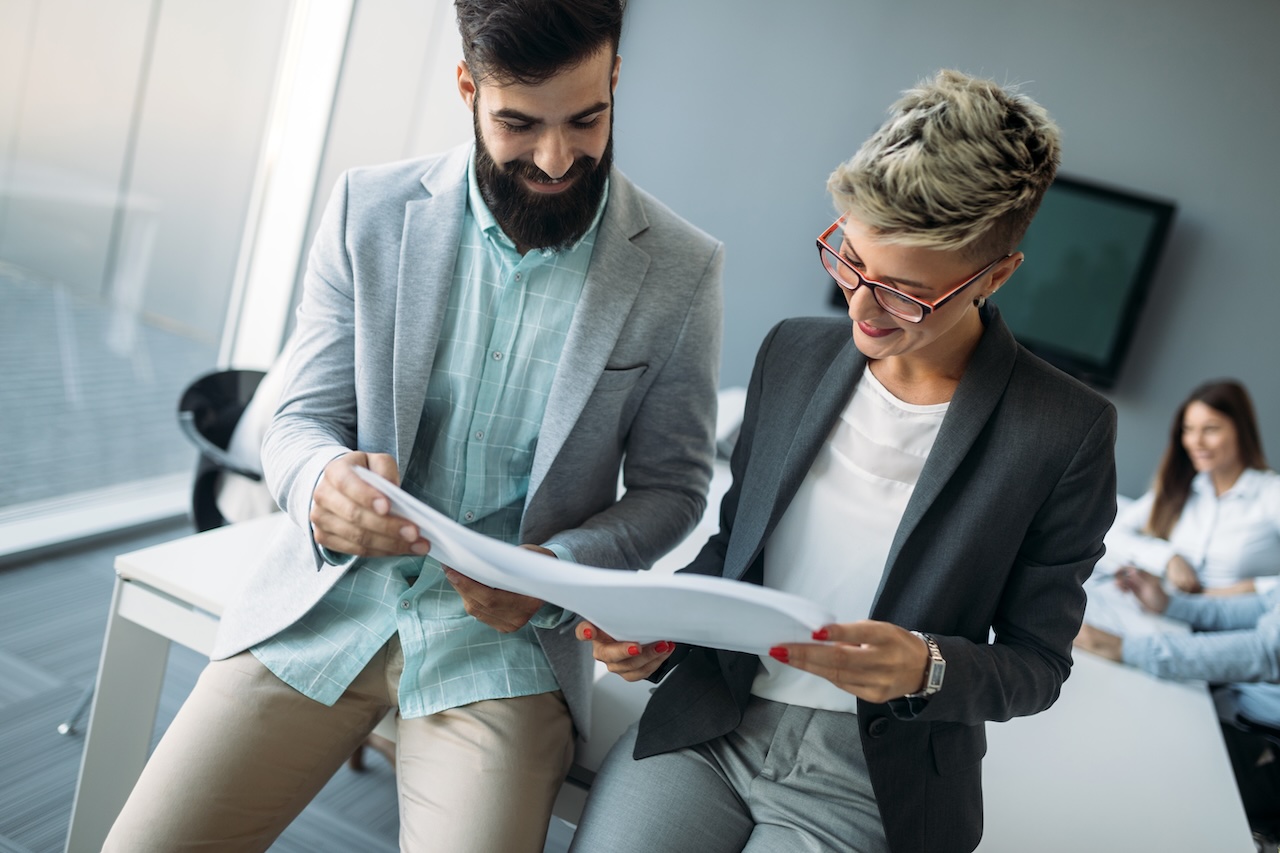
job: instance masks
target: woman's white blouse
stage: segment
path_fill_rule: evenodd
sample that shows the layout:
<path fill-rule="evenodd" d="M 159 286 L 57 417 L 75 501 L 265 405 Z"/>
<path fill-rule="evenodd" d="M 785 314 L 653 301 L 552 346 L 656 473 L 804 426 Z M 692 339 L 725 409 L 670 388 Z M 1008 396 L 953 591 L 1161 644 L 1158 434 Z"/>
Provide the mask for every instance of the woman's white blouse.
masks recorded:
<path fill-rule="evenodd" d="M 1208 473 L 1197 474 L 1183 510 L 1167 541 L 1141 533 L 1150 515 L 1154 495 L 1150 491 L 1121 511 L 1106 538 L 1108 567 L 1131 564 L 1162 576 L 1172 556 L 1181 555 L 1196 571 L 1205 589 L 1227 586 L 1252 577 L 1259 592 L 1280 586 L 1280 515 L 1280 475 L 1270 470 L 1246 469 L 1229 491 L 1217 497 Z"/>
<path fill-rule="evenodd" d="M 867 619 L 899 524 L 949 404 L 921 406 L 901 402 L 882 386 L 867 369 L 765 546 L 764 586 L 800 595 L 829 607 L 839 624 Z M 753 683 L 752 694 L 774 701 L 834 711 L 856 712 L 856 697 L 820 677 L 761 656 L 763 666 Z"/>

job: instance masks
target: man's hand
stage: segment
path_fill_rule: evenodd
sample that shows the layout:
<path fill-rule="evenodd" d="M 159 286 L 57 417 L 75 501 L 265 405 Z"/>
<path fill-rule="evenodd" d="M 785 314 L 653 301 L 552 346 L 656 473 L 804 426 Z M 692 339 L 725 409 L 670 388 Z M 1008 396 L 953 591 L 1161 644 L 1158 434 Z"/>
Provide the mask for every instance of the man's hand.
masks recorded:
<path fill-rule="evenodd" d="M 1121 637 L 1102 630 L 1086 623 L 1082 625 L 1080 631 L 1073 643 L 1075 647 L 1116 662 L 1122 662 L 1122 645 L 1123 641 Z"/>
<path fill-rule="evenodd" d="M 575 627 L 575 634 L 579 640 L 592 642 L 593 658 L 604 663 L 610 671 L 631 682 L 643 680 L 654 673 L 675 649 L 675 644 L 667 641 L 660 641 L 646 645 L 625 641 L 618 641 L 589 622 L 583 621 Z"/>
<path fill-rule="evenodd" d="M 923 687 L 929 656 L 928 648 L 922 640 L 901 627 L 882 621 L 863 620 L 859 622 L 829 625 L 814 633 L 814 639 L 831 641 L 825 644 L 788 644 L 772 647 L 770 657 L 826 679 L 841 689 L 867 701 L 879 703 L 920 691 Z"/>
<path fill-rule="evenodd" d="M 398 470 L 394 457 L 387 454 L 351 452 L 332 460 L 325 468 L 313 494 L 310 518 L 316 543 L 331 550 L 357 556 L 396 556 L 409 554 L 424 555 L 431 546 L 411 521 L 390 514 L 389 500 L 354 472 L 354 467 L 366 467 L 395 484 L 399 483 Z"/>
<path fill-rule="evenodd" d="M 1170 560 L 1166 568 L 1166 578 L 1178 589 L 1187 593 L 1199 593 L 1203 591 L 1200 581 L 1195 571 L 1184 557 L 1175 554 Z"/>
<path fill-rule="evenodd" d="M 1122 566 L 1115 575 L 1117 586 L 1126 591 L 1133 593 L 1143 608 L 1150 612 L 1161 614 L 1168 608 L 1169 596 L 1164 590 L 1159 578 L 1147 572 L 1132 566 Z"/>
<path fill-rule="evenodd" d="M 544 604 L 542 600 L 512 592 L 496 589 L 480 583 L 447 566 L 443 566 L 445 576 L 462 598 L 466 612 L 473 617 L 502 633 L 510 633 L 522 628 Z M 526 544 L 521 547 L 550 556 L 555 557 L 555 553 L 544 547 Z"/>

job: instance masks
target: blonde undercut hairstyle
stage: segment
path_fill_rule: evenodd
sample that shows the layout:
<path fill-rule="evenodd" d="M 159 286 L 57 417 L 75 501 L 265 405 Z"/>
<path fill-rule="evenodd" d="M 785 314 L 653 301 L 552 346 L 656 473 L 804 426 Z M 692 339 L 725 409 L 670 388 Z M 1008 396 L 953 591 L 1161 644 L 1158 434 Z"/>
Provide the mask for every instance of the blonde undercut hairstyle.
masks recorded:
<path fill-rule="evenodd" d="M 1034 101 L 995 82 L 946 69 L 908 91 L 890 109 L 890 118 L 863 144 L 852 159 L 836 168 L 827 184 L 838 209 L 861 223 L 886 242 L 945 250 L 963 250 L 976 261 L 986 261 L 1015 251 L 1056 173 L 1060 160 L 1060 131 L 1044 109 Z"/>

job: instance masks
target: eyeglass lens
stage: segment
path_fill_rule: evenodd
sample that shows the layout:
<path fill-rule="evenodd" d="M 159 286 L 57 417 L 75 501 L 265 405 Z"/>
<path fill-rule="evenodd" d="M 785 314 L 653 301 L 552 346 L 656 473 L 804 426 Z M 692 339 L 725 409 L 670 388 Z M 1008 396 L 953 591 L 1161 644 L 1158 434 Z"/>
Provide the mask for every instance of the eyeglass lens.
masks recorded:
<path fill-rule="evenodd" d="M 907 320 L 917 320 L 923 316 L 923 310 L 920 305 L 884 287 L 872 284 L 872 293 L 878 304 L 886 311 Z M 831 251 L 825 247 L 820 247 L 822 262 L 829 273 L 844 290 L 852 291 L 865 282 L 854 269 L 847 265 Z"/>

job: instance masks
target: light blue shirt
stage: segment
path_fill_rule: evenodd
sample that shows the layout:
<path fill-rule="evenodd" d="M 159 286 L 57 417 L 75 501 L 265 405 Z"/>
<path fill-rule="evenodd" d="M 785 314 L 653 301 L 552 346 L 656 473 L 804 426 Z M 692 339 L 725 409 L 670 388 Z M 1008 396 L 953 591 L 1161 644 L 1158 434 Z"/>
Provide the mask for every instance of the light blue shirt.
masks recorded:
<path fill-rule="evenodd" d="M 434 359 L 417 438 L 402 481 L 405 489 L 455 520 L 483 534 L 518 544 L 521 518 L 543 414 L 567 333 L 585 280 L 608 190 L 589 230 L 576 244 L 561 251 L 533 250 L 522 257 L 488 210 L 477 187 L 473 154 L 468 174 L 469 195 L 446 316 Z M 385 642 L 398 631 L 406 663 L 399 687 L 400 714 L 409 719 L 482 700 L 532 695 L 559 688 L 531 626 L 552 627 L 567 616 L 558 608 L 545 605 L 524 628 L 504 635 L 468 615 L 437 561 L 429 557 L 359 559 L 302 620 L 251 650 L 279 678 L 315 700 L 332 705 Z M 564 560 L 573 557 L 562 549 L 553 549 Z"/>
<path fill-rule="evenodd" d="M 1258 593 L 1280 586 L 1280 475 L 1270 470 L 1245 469 L 1230 488 L 1219 496 L 1207 471 L 1194 476 L 1187 500 L 1167 539 L 1149 536 L 1144 532 L 1155 498 L 1152 490 L 1120 511 L 1106 538 L 1106 560 L 1109 567 L 1130 563 L 1162 576 L 1170 559 L 1179 554 L 1192 566 L 1205 588 L 1217 588 L 1252 578 Z"/>
<path fill-rule="evenodd" d="M 1163 633 L 1123 638 L 1122 660 L 1160 677 L 1199 680 L 1226 684 L 1216 694 L 1219 716 L 1230 722 L 1238 715 L 1274 727 L 1280 727 L 1280 642 L 1280 588 L 1266 593 L 1234 596 L 1172 595 L 1164 615 L 1188 623 L 1197 633 Z"/>

